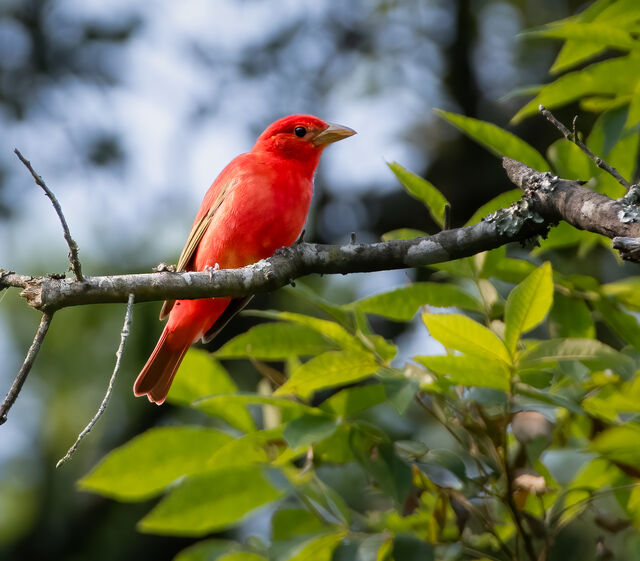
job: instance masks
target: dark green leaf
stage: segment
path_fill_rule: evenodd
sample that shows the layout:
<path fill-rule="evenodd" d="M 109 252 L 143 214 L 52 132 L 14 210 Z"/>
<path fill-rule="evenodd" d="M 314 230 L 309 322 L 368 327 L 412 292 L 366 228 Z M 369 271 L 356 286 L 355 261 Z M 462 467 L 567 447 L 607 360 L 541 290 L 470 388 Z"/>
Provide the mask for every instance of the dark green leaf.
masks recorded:
<path fill-rule="evenodd" d="M 590 311 L 584 300 L 567 296 L 559 293 L 554 295 L 554 301 L 550 316 L 550 332 L 554 338 L 595 338 L 595 328 L 592 316 Z"/>
<path fill-rule="evenodd" d="M 604 321 L 622 340 L 640 350 L 640 326 L 636 317 L 629 313 L 625 312 L 606 298 L 603 298 L 594 302 L 595 309 L 601 314 Z"/>
<path fill-rule="evenodd" d="M 320 521 L 318 517 L 303 509 L 284 508 L 276 511 L 271 520 L 272 531 L 271 532 L 271 538 L 275 541 L 281 541 L 296 536 L 310 534 L 315 534 L 326 531 L 327 526 Z"/>
<path fill-rule="evenodd" d="M 435 561 L 434 552 L 432 546 L 425 541 L 421 540 L 414 535 L 406 534 L 400 534 L 395 536 L 393 544 L 393 559 L 397 561 Z"/>
<path fill-rule="evenodd" d="M 320 409 L 336 416 L 346 417 L 350 416 L 384 402 L 386 398 L 384 386 L 380 384 L 371 384 L 366 386 L 343 389 L 339 392 L 320 405 Z"/>
<path fill-rule="evenodd" d="M 330 436 L 334 433 L 338 425 L 338 421 L 332 417 L 324 415 L 304 415 L 293 420 L 286 424 L 283 430 L 283 437 L 289 446 L 294 449 L 321 441 Z"/>

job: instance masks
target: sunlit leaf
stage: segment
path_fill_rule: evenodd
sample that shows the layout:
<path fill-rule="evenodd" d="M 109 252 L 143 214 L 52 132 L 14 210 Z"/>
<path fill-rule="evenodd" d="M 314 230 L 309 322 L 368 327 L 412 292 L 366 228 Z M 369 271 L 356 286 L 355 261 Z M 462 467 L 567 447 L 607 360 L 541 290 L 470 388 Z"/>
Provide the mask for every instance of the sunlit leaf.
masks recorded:
<path fill-rule="evenodd" d="M 248 394 L 238 393 L 231 395 L 215 395 L 204 398 L 196 402 L 195 406 L 199 409 L 205 412 L 216 416 L 220 410 L 226 406 L 235 405 L 267 405 L 277 407 L 282 410 L 298 415 L 304 414 L 315 411 L 313 409 L 301 403 L 282 397 L 266 396 L 255 394 Z"/>
<path fill-rule="evenodd" d="M 93 471 L 79 481 L 79 487 L 84 490 L 89 490 L 124 501 L 135 501 L 145 499 L 158 493 L 175 480 L 182 476 L 206 470 L 208 460 L 212 454 L 233 438 L 215 429 L 191 426 L 177 426 L 151 429 L 111 452 L 96 466 Z"/>
<path fill-rule="evenodd" d="M 640 467 L 640 426 L 636 424 L 628 423 L 624 425 L 610 428 L 599 434 L 591 443 L 590 449 L 607 459 L 623 463 L 632 466 Z"/>
<path fill-rule="evenodd" d="M 593 172 L 592 163 L 586 154 L 574 143 L 566 139 L 562 138 L 557 140 L 548 147 L 547 154 L 547 158 L 552 164 L 556 173 L 561 177 L 567 179 L 588 181 L 592 176 Z"/>
<path fill-rule="evenodd" d="M 347 536 L 345 531 L 338 532 L 311 538 L 311 539 L 303 543 L 299 550 L 292 556 L 287 558 L 287 561 L 331 561 L 333 552 L 342 539 Z"/>
<path fill-rule="evenodd" d="M 342 326 L 336 322 L 296 313 L 290 312 L 268 311 L 260 311 L 252 310 L 251 315 L 286 321 L 291 323 L 310 328 L 332 341 L 341 347 L 348 350 L 363 350 L 362 343 Z"/>
<path fill-rule="evenodd" d="M 279 498 L 283 492 L 276 489 L 268 482 L 260 466 L 236 466 L 231 468 L 223 468 L 189 477 L 178 486 L 149 513 L 139 523 L 139 528 L 142 532 L 188 536 L 197 536 L 224 529 L 236 524 L 248 513 L 263 505 Z"/>
<path fill-rule="evenodd" d="M 553 295 L 553 285 L 551 264 L 547 262 L 534 271 L 521 283 L 512 290 L 507 299 L 505 309 L 505 343 L 510 353 L 514 353 L 521 334 L 531 330 L 543 321 L 551 307 Z"/>
<path fill-rule="evenodd" d="M 415 229 L 407 228 L 400 228 L 387 232 L 380 237 L 382 241 L 402 240 L 409 239 L 414 239 L 420 237 L 427 237 L 429 234 L 423 231 Z"/>
<path fill-rule="evenodd" d="M 447 348 L 460 351 L 467 354 L 504 362 L 510 365 L 511 361 L 509 353 L 503 342 L 497 335 L 487 328 L 465 316 L 457 314 L 423 314 L 423 320 L 431 335 Z"/>
<path fill-rule="evenodd" d="M 235 549 L 239 549 L 240 545 L 236 542 L 220 539 L 209 539 L 198 542 L 191 546 L 181 551 L 172 561 L 218 561 L 222 556 Z"/>
<path fill-rule="evenodd" d="M 475 356 L 442 355 L 444 356 L 417 356 L 413 358 L 432 371 L 447 378 L 452 384 L 468 386 L 489 387 L 509 391 L 510 373 L 508 367 L 504 362 L 482 358 Z"/>
<path fill-rule="evenodd" d="M 550 169 L 544 157 L 536 150 L 523 140 L 511 133 L 493 124 L 476 119 L 436 109 L 436 113 L 448 121 L 468 136 L 484 146 L 497 156 L 505 156 L 521 162 L 536 170 L 543 172 Z"/>
<path fill-rule="evenodd" d="M 524 33 L 524 37 L 566 39 L 602 45 L 623 50 L 628 50 L 636 48 L 640 48 L 639 42 L 634 39 L 629 32 L 616 25 L 607 23 L 566 21 L 565 22 L 553 23 L 541 29 L 529 31 Z"/>
<path fill-rule="evenodd" d="M 335 347 L 318 332 L 310 327 L 288 323 L 275 322 L 260 324 L 237 336 L 225 344 L 215 353 L 216 357 L 225 359 L 234 358 L 241 358 L 249 356 L 262 360 L 274 360 L 283 359 L 293 356 L 312 356 L 331 349 Z"/>
<path fill-rule="evenodd" d="M 551 339 L 540 343 L 528 349 L 521 355 L 519 365 L 524 368 L 552 362 L 572 360 L 583 362 L 588 366 L 595 369 L 605 369 L 610 368 L 625 376 L 634 371 L 634 365 L 632 359 L 599 341 L 591 339 Z"/>
<path fill-rule="evenodd" d="M 429 282 L 420 282 L 362 299 L 347 306 L 363 312 L 379 315 L 399 321 L 408 321 L 413 317 L 420 307 L 427 305 L 437 307 L 457 307 L 475 311 L 479 311 L 480 305 L 475 299 L 454 285 Z"/>
<path fill-rule="evenodd" d="M 278 395 L 293 393 L 303 397 L 307 397 L 317 390 L 349 383 L 368 377 L 377 371 L 380 367 L 371 354 L 361 351 L 338 351 L 324 353 L 309 360 L 292 373 L 291 378 L 274 393 Z"/>
<path fill-rule="evenodd" d="M 238 388 L 229 375 L 219 362 L 214 359 L 210 353 L 199 349 L 191 348 L 186 355 L 170 389 L 167 399 L 170 402 L 181 404 L 190 404 L 194 401 L 205 396 L 215 394 L 234 394 Z M 230 425 L 245 432 L 255 431 L 255 426 L 249 413 L 242 404 L 223 403 L 214 414 L 213 410 L 208 411 L 221 418 Z"/>
<path fill-rule="evenodd" d="M 561 106 L 576 100 L 588 94 L 630 94 L 635 86 L 636 81 L 640 78 L 640 57 L 630 55 L 592 64 L 584 69 L 566 74 L 542 88 L 542 90 L 513 117 L 512 122 L 518 122 L 527 116 L 537 113 L 540 104 L 550 108 Z"/>
<path fill-rule="evenodd" d="M 294 536 L 309 534 L 317 534 L 326 531 L 326 525 L 321 522 L 318 517 L 306 510 L 297 508 L 283 508 L 276 511 L 271 519 L 271 536 L 274 541 L 282 541 Z"/>
<path fill-rule="evenodd" d="M 445 206 L 449 203 L 438 189 L 425 179 L 409 171 L 396 162 L 389 163 L 387 164 L 410 195 L 424 203 L 433 219 L 440 227 L 444 227 L 444 220 Z"/>

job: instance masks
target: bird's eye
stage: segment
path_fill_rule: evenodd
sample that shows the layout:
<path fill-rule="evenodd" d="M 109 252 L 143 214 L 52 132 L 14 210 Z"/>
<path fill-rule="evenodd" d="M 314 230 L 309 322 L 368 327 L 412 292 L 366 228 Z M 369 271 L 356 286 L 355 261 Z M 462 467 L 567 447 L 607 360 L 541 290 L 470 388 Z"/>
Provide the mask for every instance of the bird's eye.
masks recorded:
<path fill-rule="evenodd" d="M 296 126 L 294 130 L 294 134 L 298 137 L 303 137 L 306 135 L 307 131 L 307 130 L 305 127 L 301 126 Z"/>

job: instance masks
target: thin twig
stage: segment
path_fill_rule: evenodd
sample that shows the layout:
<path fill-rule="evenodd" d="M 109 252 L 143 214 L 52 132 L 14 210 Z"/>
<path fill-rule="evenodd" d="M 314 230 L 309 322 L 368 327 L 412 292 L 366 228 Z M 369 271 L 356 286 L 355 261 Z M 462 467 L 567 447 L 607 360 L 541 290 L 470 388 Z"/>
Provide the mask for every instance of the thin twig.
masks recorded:
<path fill-rule="evenodd" d="M 573 133 L 563 124 L 548 110 L 543 105 L 539 105 L 539 110 L 542 115 L 562 133 L 565 138 L 577 146 L 600 168 L 612 175 L 617 181 L 627 189 L 631 187 L 630 183 L 622 177 L 620 173 L 601 158 L 597 156 L 587 147 L 585 143 L 581 141 L 576 131 L 576 117 L 573 121 Z"/>
<path fill-rule="evenodd" d="M 56 469 L 67 462 L 75 452 L 81 441 L 93 428 L 105 411 L 112 392 L 117 375 L 119 371 L 126 341 L 128 337 L 131 322 L 134 299 L 134 295 L 130 293 L 123 326 L 121 333 L 120 343 L 116 353 L 116 362 L 105 395 L 99 408 L 95 415 L 79 435 L 64 457 L 57 462 Z"/>
<path fill-rule="evenodd" d="M 14 151 L 20 160 L 27 168 L 34 179 L 35 183 L 43 189 L 46 195 L 51 201 L 60 220 L 63 230 L 65 239 L 69 248 L 69 258 L 72 270 L 75 276 L 78 281 L 84 281 L 81 270 L 81 266 L 78 255 L 78 246 L 71 236 L 70 231 L 62 210 L 61 206 L 53 193 L 48 187 L 40 175 L 35 172 L 29 160 L 26 159 L 16 147 Z"/>
<path fill-rule="evenodd" d="M 0 424 L 6 423 L 8 412 L 16 400 L 27 377 L 32 367 L 50 325 L 53 315 L 48 313 L 43 313 L 37 332 L 20 369 L 0 408 Z"/>

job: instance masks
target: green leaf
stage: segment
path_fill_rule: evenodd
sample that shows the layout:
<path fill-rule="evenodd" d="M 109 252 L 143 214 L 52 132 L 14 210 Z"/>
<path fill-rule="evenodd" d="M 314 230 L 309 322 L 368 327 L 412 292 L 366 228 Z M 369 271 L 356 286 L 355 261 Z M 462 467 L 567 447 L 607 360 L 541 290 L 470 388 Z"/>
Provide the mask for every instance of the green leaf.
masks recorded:
<path fill-rule="evenodd" d="M 524 33 L 524 37 L 543 38 L 568 39 L 594 44 L 598 44 L 622 50 L 628 50 L 636 48 L 640 48 L 640 43 L 634 39 L 629 32 L 616 26 L 611 24 L 595 22 L 591 23 L 570 21 L 559 23 L 553 23 L 541 29 L 529 31 Z"/>
<path fill-rule="evenodd" d="M 211 354 L 203 350 L 191 348 L 184 357 L 181 367 L 172 384 L 167 399 L 170 403 L 189 404 L 196 399 L 214 393 L 233 393 L 238 390 L 236 385 L 223 367 L 213 359 Z"/>
<path fill-rule="evenodd" d="M 559 293 L 554 295 L 554 301 L 550 316 L 549 328 L 553 338 L 595 338 L 595 325 L 590 311 L 584 300 L 570 297 Z"/>
<path fill-rule="evenodd" d="M 308 406 L 284 397 L 274 397 L 255 394 L 245 394 L 239 393 L 231 395 L 216 395 L 207 397 L 197 401 L 194 405 L 199 409 L 211 415 L 216 415 L 227 406 L 266 405 L 273 406 L 290 413 L 294 415 L 300 415 L 314 412 L 314 409 Z"/>
<path fill-rule="evenodd" d="M 248 513 L 263 505 L 279 498 L 283 493 L 274 488 L 264 476 L 262 467 L 255 466 L 237 466 L 219 469 L 189 477 L 177 487 L 139 522 L 138 528 L 143 532 L 187 536 L 198 536 L 228 528 L 237 523 Z"/>
<path fill-rule="evenodd" d="M 587 155 L 575 144 L 566 139 L 562 138 L 554 142 L 547 150 L 547 158 L 552 164 L 556 173 L 563 178 L 574 180 L 583 180 L 587 181 L 593 176 L 593 170 L 591 161 Z"/>
<path fill-rule="evenodd" d="M 622 310 L 604 298 L 594 302 L 595 309 L 601 314 L 602 318 L 605 322 L 622 340 L 640 350 L 640 326 L 635 316 Z"/>
<path fill-rule="evenodd" d="M 476 224 L 493 212 L 502 209 L 507 208 L 512 204 L 520 200 L 523 194 L 522 190 L 518 189 L 515 189 L 501 193 L 477 209 L 465 225 L 466 226 Z"/>
<path fill-rule="evenodd" d="M 237 386 L 220 363 L 213 359 L 211 354 L 203 350 L 191 348 L 187 353 L 172 385 L 167 398 L 170 402 L 180 404 L 190 404 L 194 401 L 205 396 L 215 394 L 234 394 L 237 390 Z M 251 417 L 244 405 L 227 403 L 214 412 L 208 411 L 221 418 L 230 425 L 244 432 L 250 432 L 256 429 Z"/>
<path fill-rule="evenodd" d="M 192 426 L 153 428 L 111 452 L 87 475 L 80 480 L 78 484 L 81 490 L 88 490 L 123 501 L 136 501 L 145 499 L 158 493 L 171 483 L 180 477 L 206 470 L 208 460 L 212 454 L 233 438 L 217 430 Z"/>
<path fill-rule="evenodd" d="M 486 359 L 475 356 L 445 355 L 441 356 L 417 356 L 413 358 L 432 371 L 447 378 L 452 384 L 468 386 L 487 387 L 508 391 L 510 379 L 510 370 L 504 362 Z"/>
<path fill-rule="evenodd" d="M 525 368 L 552 362 L 563 361 L 579 361 L 594 369 L 603 370 L 610 368 L 623 376 L 627 376 L 634 371 L 634 364 L 632 359 L 597 340 L 589 339 L 551 339 L 540 343 L 526 350 L 521 356 L 519 362 L 519 367 Z"/>
<path fill-rule="evenodd" d="M 444 226 L 444 220 L 445 206 L 449 203 L 438 189 L 425 179 L 407 170 L 395 161 L 387 164 L 410 195 L 424 203 L 433 219 L 441 228 Z"/>
<path fill-rule="evenodd" d="M 419 384 L 417 380 L 403 376 L 386 376 L 380 376 L 385 392 L 386 396 L 389 402 L 398 414 L 403 415 L 413 400 L 419 388 Z"/>
<path fill-rule="evenodd" d="M 172 561 L 216 561 L 231 550 L 241 547 L 238 543 L 229 540 L 215 539 L 209 539 L 198 542 L 191 546 L 181 551 Z"/>
<path fill-rule="evenodd" d="M 388 232 L 382 235 L 380 239 L 383 241 L 402 240 L 409 239 L 414 239 L 420 237 L 428 237 L 429 234 L 423 231 L 415 229 L 407 228 L 400 228 Z"/>
<path fill-rule="evenodd" d="M 629 55 L 624 57 L 616 58 L 593 64 L 582 70 L 571 72 L 562 76 L 553 82 L 543 87 L 541 91 L 513 117 L 512 122 L 517 123 L 527 116 L 537 113 L 540 104 L 550 108 L 558 107 L 579 99 L 589 94 L 610 94 L 614 95 L 631 94 L 636 82 L 640 77 L 640 60 L 638 56 Z"/>
<path fill-rule="evenodd" d="M 266 557 L 263 556 L 256 553 L 244 551 L 238 551 L 234 552 L 231 552 L 221 557 L 219 557 L 217 561 L 268 561 Z"/>
<path fill-rule="evenodd" d="M 346 532 L 342 531 L 313 538 L 305 542 L 295 555 L 288 557 L 286 561 L 331 561 L 333 552 L 342 539 L 346 537 Z"/>
<path fill-rule="evenodd" d="M 534 328 L 543 321 L 552 305 L 553 293 L 553 284 L 551 264 L 547 262 L 534 271 L 521 283 L 512 290 L 507 299 L 505 309 L 505 343 L 510 353 L 514 353 L 521 335 Z"/>
<path fill-rule="evenodd" d="M 411 489 L 412 483 L 412 472 L 410 467 L 399 457 L 394 448 L 393 444 L 386 442 L 378 445 L 376 457 L 372 458 L 365 452 L 359 451 L 358 457 L 359 461 L 367 471 L 373 476 L 383 492 L 394 499 L 396 505 L 403 505 Z"/>
<path fill-rule="evenodd" d="M 378 370 L 379 366 L 371 354 L 361 351 L 338 351 L 324 353 L 309 360 L 293 372 L 290 379 L 276 391 L 275 395 L 293 393 L 305 398 L 310 396 L 315 390 L 347 384 L 370 376 Z"/>
<path fill-rule="evenodd" d="M 294 508 L 283 508 L 276 511 L 271 519 L 271 525 L 272 529 L 271 536 L 273 541 L 282 541 L 295 536 L 312 534 L 316 534 L 326 530 L 326 525 L 321 522 L 318 517 L 306 510 Z"/>
<path fill-rule="evenodd" d="M 636 467 L 640 465 L 640 428 L 637 424 L 627 423 L 627 424 L 608 429 L 598 435 L 591 443 L 591 449 L 607 459 Z"/>
<path fill-rule="evenodd" d="M 640 311 L 640 276 L 632 276 L 618 281 L 609 283 L 602 285 L 603 294 L 614 297 L 622 304 L 635 311 Z"/>
<path fill-rule="evenodd" d="M 269 460 L 273 452 L 273 444 L 282 441 L 282 425 L 276 428 L 257 431 L 232 440 L 213 453 L 207 462 L 210 469 L 218 469 L 236 467 L 236 466 L 243 467 L 255 464 L 266 464 Z M 270 448 L 270 457 L 267 457 L 266 448 Z"/>
<path fill-rule="evenodd" d="M 283 437 L 289 446 L 294 449 L 316 443 L 330 437 L 335 431 L 338 425 L 338 421 L 334 418 L 327 415 L 304 415 L 293 420 L 286 424 L 283 430 Z"/>
<path fill-rule="evenodd" d="M 423 540 L 412 534 L 399 534 L 394 537 L 393 548 L 393 559 L 397 561 L 434 561 L 435 559 L 433 548 L 430 544 Z"/>
<path fill-rule="evenodd" d="M 459 351 L 474 356 L 478 356 L 511 364 L 511 359 L 508 351 L 501 339 L 492 331 L 467 317 L 457 314 L 427 314 L 422 315 L 424 322 L 432 336 L 447 348 Z"/>
<path fill-rule="evenodd" d="M 536 170 L 543 172 L 551 170 L 543 156 L 526 142 L 513 134 L 491 123 L 437 109 L 434 111 L 468 136 L 484 146 L 497 156 L 505 156 L 521 162 Z"/>
<path fill-rule="evenodd" d="M 268 311 L 262 311 L 252 310 L 251 315 L 286 321 L 302 326 L 308 327 L 327 338 L 346 350 L 364 350 L 360 341 L 343 327 L 336 322 L 296 313 L 290 312 Z"/>
<path fill-rule="evenodd" d="M 450 487 L 459 489 L 467 479 L 465 464 L 458 455 L 451 451 L 446 449 L 432 449 L 418 461 L 420 465 L 432 481 L 438 485 L 445 487 Z M 457 479 L 457 483 L 451 480 L 451 476 L 447 474 L 442 474 L 437 470 L 429 469 L 431 465 L 441 469 L 445 470 L 451 474 Z"/>
<path fill-rule="evenodd" d="M 429 282 L 419 282 L 387 292 L 365 298 L 348 305 L 347 308 L 354 308 L 362 312 L 379 315 L 399 321 L 408 321 L 413 317 L 420 307 L 427 305 L 437 307 L 456 307 L 476 311 L 480 311 L 480 305 L 475 299 L 454 285 Z"/>
<path fill-rule="evenodd" d="M 321 404 L 319 408 L 335 416 L 342 417 L 348 417 L 379 404 L 385 401 L 386 397 L 384 386 L 380 384 L 365 385 L 367 386 L 349 388 L 342 390 Z"/>
<path fill-rule="evenodd" d="M 322 335 L 312 328 L 289 323 L 265 323 L 253 327 L 248 331 L 235 337 L 224 345 L 215 353 L 216 357 L 225 359 L 251 357 L 263 360 L 278 360 L 288 358 L 292 356 L 312 356 L 334 348 Z"/>

